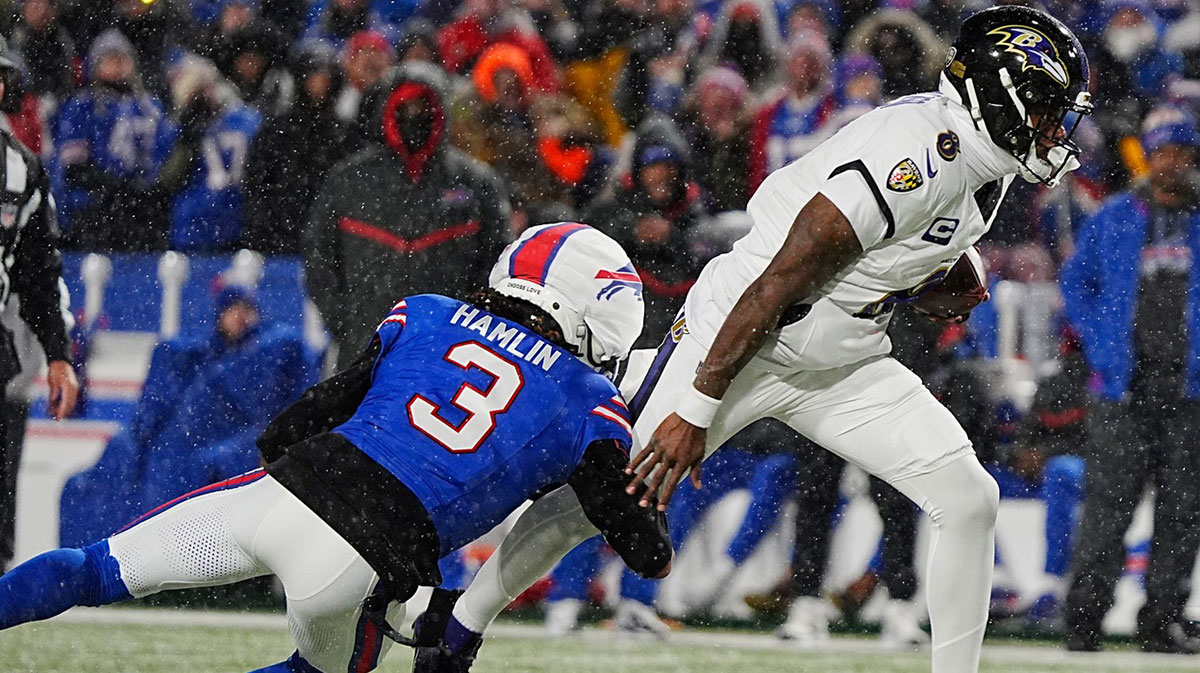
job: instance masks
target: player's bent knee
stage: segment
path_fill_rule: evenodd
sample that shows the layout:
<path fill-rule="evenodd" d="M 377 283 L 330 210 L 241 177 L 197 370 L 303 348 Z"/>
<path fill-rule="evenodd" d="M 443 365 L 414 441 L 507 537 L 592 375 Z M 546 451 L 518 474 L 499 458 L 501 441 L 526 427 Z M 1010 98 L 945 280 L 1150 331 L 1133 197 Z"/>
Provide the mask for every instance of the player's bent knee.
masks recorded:
<path fill-rule="evenodd" d="M 994 527 L 998 511 L 1000 498 L 999 486 L 993 477 L 984 470 L 975 459 L 973 458 L 958 462 L 971 462 L 973 469 L 966 470 L 970 476 L 961 481 L 960 500 L 949 517 L 965 526 L 986 528 L 990 529 Z"/>
<path fill-rule="evenodd" d="M 999 506 L 999 486 L 973 455 L 952 462 L 933 472 L 913 479 L 914 484 L 928 501 L 923 506 L 936 526 L 945 527 L 991 530 L 994 526 Z"/>

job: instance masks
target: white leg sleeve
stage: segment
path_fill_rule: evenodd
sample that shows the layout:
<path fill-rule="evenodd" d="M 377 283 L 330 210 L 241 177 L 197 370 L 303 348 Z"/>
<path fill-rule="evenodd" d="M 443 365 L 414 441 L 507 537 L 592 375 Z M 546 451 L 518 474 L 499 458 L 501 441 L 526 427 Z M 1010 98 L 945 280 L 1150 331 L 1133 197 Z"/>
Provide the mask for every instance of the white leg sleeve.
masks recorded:
<path fill-rule="evenodd" d="M 932 632 L 932 673 L 972 673 L 978 671 L 982 641 L 988 618 L 989 599 L 994 563 L 994 528 L 999 499 L 998 486 L 973 455 L 954 460 L 931 472 L 891 482 L 893 486 L 915 502 L 931 517 L 933 528 L 927 574 L 927 594 Z"/>
<path fill-rule="evenodd" d="M 482 633 L 506 606 L 522 592 L 551 570 L 563 556 L 581 542 L 599 533 L 586 518 L 574 491 L 568 486 L 563 486 L 533 503 L 522 515 L 494 553 L 480 569 L 464 595 L 456 603 L 452 613 L 462 625 L 476 632 Z"/>

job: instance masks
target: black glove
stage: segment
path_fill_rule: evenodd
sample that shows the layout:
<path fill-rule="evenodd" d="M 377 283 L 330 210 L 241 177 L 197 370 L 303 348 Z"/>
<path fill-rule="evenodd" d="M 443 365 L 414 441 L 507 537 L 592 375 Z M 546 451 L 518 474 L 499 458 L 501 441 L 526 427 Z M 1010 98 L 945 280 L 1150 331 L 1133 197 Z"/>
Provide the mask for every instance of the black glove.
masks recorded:
<path fill-rule="evenodd" d="M 414 623 L 415 654 L 413 668 L 413 673 L 468 673 L 476 657 L 483 640 L 477 640 L 473 645 L 459 652 L 451 652 L 444 642 L 446 628 L 451 618 L 454 603 L 463 592 L 440 589 L 434 589 L 428 608 Z"/>

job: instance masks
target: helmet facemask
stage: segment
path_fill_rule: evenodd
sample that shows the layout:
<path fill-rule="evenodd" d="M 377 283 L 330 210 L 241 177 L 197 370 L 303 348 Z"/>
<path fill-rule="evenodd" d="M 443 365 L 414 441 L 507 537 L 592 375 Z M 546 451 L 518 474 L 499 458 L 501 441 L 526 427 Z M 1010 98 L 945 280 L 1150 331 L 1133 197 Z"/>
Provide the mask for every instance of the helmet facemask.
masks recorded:
<path fill-rule="evenodd" d="M 1051 187 L 1056 186 L 1066 174 L 1078 168 L 1081 149 L 1071 139 L 1085 115 L 1090 115 L 1093 109 L 1090 93 L 1081 90 L 1073 101 L 1065 96 L 1045 97 L 1033 88 L 1015 86 L 1007 68 L 1000 68 L 999 79 L 1020 120 L 1018 124 L 1005 134 L 1012 140 L 1008 148 L 1022 165 L 1020 175 L 1028 182 L 1045 184 Z"/>

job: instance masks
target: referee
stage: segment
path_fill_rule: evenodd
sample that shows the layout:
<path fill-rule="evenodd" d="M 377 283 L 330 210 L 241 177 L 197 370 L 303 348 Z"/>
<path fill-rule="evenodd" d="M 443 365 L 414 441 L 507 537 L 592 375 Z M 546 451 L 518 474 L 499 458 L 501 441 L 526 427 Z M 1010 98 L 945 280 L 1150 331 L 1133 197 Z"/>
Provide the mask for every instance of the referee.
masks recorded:
<path fill-rule="evenodd" d="M 0 249 L 0 312 L 7 305 L 13 293 L 20 294 L 20 317 L 37 337 L 48 360 L 49 409 L 55 419 L 60 420 L 74 409 L 78 393 L 78 384 L 70 358 L 70 346 L 66 321 L 63 311 L 65 297 L 60 280 L 61 260 L 57 247 L 59 233 L 48 178 L 37 157 L 6 130 L 0 129 Z M 5 568 L 13 556 L 16 474 L 20 460 L 20 442 L 0 442 L 0 571 Z M 11 331 L 0 327 L 0 404 L 5 386 L 21 370 Z M 19 76 L 18 68 L 8 54 L 7 44 L 0 37 L 0 102 L 9 77 Z M 0 415 L 0 438 L 6 436 L 4 415 Z"/>

